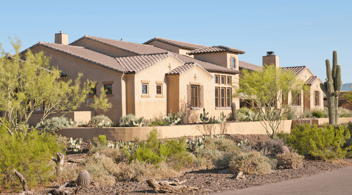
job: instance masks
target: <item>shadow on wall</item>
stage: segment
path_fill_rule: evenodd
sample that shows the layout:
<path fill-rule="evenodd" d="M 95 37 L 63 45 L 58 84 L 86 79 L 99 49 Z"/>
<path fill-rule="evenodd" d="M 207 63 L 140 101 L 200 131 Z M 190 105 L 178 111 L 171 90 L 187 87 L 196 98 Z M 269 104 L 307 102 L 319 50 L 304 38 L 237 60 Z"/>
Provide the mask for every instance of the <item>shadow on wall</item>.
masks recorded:
<path fill-rule="evenodd" d="M 186 113 L 185 118 L 185 123 L 195 123 L 200 121 L 199 117 L 197 113 L 197 110 L 193 110 L 189 109 L 191 107 L 190 103 L 187 103 L 187 100 L 188 99 L 184 98 L 180 100 L 180 112 L 182 113 Z"/>

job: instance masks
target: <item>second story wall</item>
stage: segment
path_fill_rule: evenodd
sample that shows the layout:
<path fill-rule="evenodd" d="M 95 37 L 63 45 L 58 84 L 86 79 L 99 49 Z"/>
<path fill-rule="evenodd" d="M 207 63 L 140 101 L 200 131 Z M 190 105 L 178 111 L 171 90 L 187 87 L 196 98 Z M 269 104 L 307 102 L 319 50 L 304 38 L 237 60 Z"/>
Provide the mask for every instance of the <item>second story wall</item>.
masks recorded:
<path fill-rule="evenodd" d="M 194 58 L 197 59 L 215 64 L 228 68 L 231 68 L 232 70 L 232 58 L 234 58 L 235 66 L 234 70 L 239 70 L 239 65 L 238 54 L 229 53 L 225 52 L 219 52 L 217 53 L 210 53 L 198 54 L 194 55 Z"/>

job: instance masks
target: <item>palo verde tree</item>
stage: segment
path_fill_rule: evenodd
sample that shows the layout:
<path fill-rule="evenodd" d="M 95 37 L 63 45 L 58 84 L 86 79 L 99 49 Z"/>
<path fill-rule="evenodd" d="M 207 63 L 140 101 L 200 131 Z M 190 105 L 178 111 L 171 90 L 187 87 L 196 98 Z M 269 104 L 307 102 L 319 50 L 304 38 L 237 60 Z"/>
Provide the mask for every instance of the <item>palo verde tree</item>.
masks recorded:
<path fill-rule="evenodd" d="M 266 65 L 263 69 L 252 71 L 243 70 L 243 73 L 240 78 L 240 84 L 234 95 L 242 99 L 252 100 L 255 105 L 255 110 L 259 113 L 261 125 L 265 128 L 268 135 L 273 139 L 277 132 L 284 116 L 290 111 L 294 98 L 297 98 L 297 94 L 300 94 L 304 87 L 304 85 L 302 81 L 296 79 L 296 74 L 289 70 L 283 71 L 283 68 L 277 68 L 273 65 Z M 289 94 L 293 97 L 289 103 Z"/>
<path fill-rule="evenodd" d="M 87 93 L 91 92 L 94 83 L 88 80 L 84 82 L 81 81 L 83 75 L 79 74 L 77 78 L 73 80 L 61 77 L 61 71 L 56 69 L 50 65 L 50 59 L 41 52 L 34 54 L 29 50 L 24 54 L 20 54 L 21 42 L 17 37 L 15 41 L 11 40 L 11 43 L 15 51 L 15 55 L 9 55 L 0 47 L 1 52 L 0 61 L 0 111 L 4 112 L 6 118 L 10 124 L 11 128 L 8 128 L 8 132 L 12 134 L 24 128 L 27 124 L 34 111 L 42 108 L 43 112 L 42 121 L 51 114 L 66 111 L 73 111 L 85 106 L 89 106 L 95 109 L 101 108 L 105 111 L 111 107 L 111 103 L 108 103 L 105 92 L 102 88 L 100 98 L 95 97 L 93 102 L 86 102 Z M 5 125 L 4 119 L 0 119 L 0 125 Z M 25 60 L 20 59 L 24 55 Z"/>

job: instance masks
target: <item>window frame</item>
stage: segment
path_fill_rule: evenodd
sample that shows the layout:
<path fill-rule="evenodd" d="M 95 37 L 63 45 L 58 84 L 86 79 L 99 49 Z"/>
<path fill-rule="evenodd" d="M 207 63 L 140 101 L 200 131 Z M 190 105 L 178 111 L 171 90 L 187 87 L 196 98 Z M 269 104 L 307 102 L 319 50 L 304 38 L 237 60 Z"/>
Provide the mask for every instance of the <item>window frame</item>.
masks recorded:
<path fill-rule="evenodd" d="M 220 78 L 220 84 L 226 84 L 226 80 L 224 75 L 221 75 Z"/>
<path fill-rule="evenodd" d="M 222 87 L 221 89 L 220 87 L 220 104 L 222 108 L 225 108 L 226 106 L 226 88 Z"/>
<path fill-rule="evenodd" d="M 226 88 L 226 101 L 227 107 L 231 107 L 231 105 L 232 101 L 231 103 L 232 97 L 232 88 L 228 87 L 230 88 Z"/>
<path fill-rule="evenodd" d="M 200 106 L 200 86 L 198 85 L 191 85 L 191 108 L 199 108 Z M 196 94 L 193 93 L 196 92 Z"/>
<path fill-rule="evenodd" d="M 220 87 L 215 87 L 215 107 L 218 108 L 219 108 L 220 104 L 220 99 L 219 94 L 220 96 L 219 91 L 220 93 Z"/>
<path fill-rule="evenodd" d="M 163 95 L 163 88 L 162 84 L 156 84 L 156 95 Z M 160 87 L 160 93 L 158 93 L 158 87 Z"/>
<path fill-rule="evenodd" d="M 236 58 L 232 57 L 231 58 L 231 67 L 232 69 L 236 69 Z"/>
<path fill-rule="evenodd" d="M 149 84 L 147 83 L 142 83 L 142 95 L 149 95 Z M 144 93 L 143 85 L 144 86 L 146 86 L 146 93 Z"/>
<path fill-rule="evenodd" d="M 104 86 L 104 90 L 106 94 L 107 95 L 112 95 L 113 94 L 112 89 L 112 84 L 104 84 L 103 88 Z M 111 93 L 108 93 L 107 90 L 108 89 L 107 86 L 111 86 L 110 91 L 111 89 Z"/>
<path fill-rule="evenodd" d="M 315 91 L 315 106 L 320 106 L 320 100 L 319 102 L 320 96 L 320 92 L 319 91 Z"/>
<path fill-rule="evenodd" d="M 295 97 L 292 102 L 292 105 L 295 106 L 301 106 L 301 91 L 299 91 L 295 96 Z"/>
<path fill-rule="evenodd" d="M 215 84 L 220 84 L 220 80 L 219 75 L 215 75 L 214 80 L 215 80 Z"/>
<path fill-rule="evenodd" d="M 232 85 L 232 76 L 227 76 L 226 79 L 226 83 Z"/>

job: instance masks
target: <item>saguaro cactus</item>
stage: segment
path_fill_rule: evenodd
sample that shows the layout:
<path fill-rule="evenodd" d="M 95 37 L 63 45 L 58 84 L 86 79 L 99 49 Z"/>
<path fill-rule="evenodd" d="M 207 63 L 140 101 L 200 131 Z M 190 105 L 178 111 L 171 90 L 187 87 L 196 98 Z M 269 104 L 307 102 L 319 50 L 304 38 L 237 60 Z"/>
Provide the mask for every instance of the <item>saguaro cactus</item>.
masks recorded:
<path fill-rule="evenodd" d="M 231 107 L 232 113 L 231 111 L 231 116 L 232 120 L 236 121 L 236 103 L 234 102 L 232 102 Z"/>
<path fill-rule="evenodd" d="M 330 62 L 328 58 L 326 61 L 326 65 L 327 81 L 323 83 L 325 84 L 320 84 L 320 86 L 324 93 L 326 94 L 328 102 L 329 118 L 329 123 L 332 124 L 337 124 L 338 118 L 338 110 L 337 112 L 338 104 L 338 97 L 340 93 L 341 83 L 341 70 L 340 65 L 337 65 L 337 52 L 333 50 L 333 66 L 331 71 Z"/>

